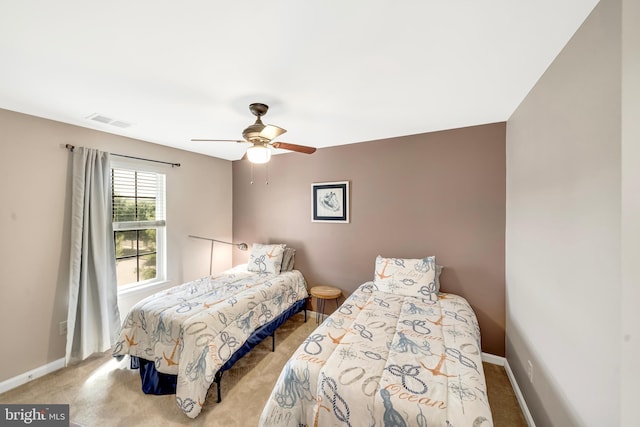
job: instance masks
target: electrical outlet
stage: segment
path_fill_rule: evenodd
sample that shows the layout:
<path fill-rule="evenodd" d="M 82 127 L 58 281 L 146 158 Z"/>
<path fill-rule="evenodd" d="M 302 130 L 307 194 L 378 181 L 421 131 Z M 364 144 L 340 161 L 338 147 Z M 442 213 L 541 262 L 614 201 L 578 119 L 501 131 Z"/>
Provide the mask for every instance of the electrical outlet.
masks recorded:
<path fill-rule="evenodd" d="M 67 334 L 67 321 L 64 321 L 59 323 L 59 335 L 61 335 L 62 336 Z"/>
<path fill-rule="evenodd" d="M 531 361 L 529 360 L 527 360 L 527 374 L 531 383 L 533 383 L 533 366 Z"/>

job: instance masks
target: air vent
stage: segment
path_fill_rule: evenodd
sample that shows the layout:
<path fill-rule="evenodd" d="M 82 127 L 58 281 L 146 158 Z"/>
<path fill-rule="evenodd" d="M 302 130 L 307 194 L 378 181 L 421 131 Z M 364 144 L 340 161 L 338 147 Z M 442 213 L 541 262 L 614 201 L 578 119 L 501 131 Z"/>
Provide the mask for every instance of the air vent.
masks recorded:
<path fill-rule="evenodd" d="M 95 115 L 89 116 L 89 119 L 95 121 L 108 124 L 112 122 L 112 119 L 108 118 L 108 117 L 97 114 L 93 114 Z"/>
<path fill-rule="evenodd" d="M 121 128 L 127 128 L 133 125 L 131 123 L 120 120 L 113 119 L 101 114 L 95 113 L 86 117 L 86 119 L 97 122 L 110 125 Z"/>

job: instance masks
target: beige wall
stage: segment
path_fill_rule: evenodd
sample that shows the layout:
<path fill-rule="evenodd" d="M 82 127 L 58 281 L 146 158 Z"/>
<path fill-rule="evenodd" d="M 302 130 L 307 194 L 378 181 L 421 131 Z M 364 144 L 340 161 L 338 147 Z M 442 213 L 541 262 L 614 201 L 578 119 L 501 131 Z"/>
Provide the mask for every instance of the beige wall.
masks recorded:
<path fill-rule="evenodd" d="M 640 301 L 640 231 L 640 148 L 640 54 L 640 3 L 636 0 L 622 0 L 622 163 L 622 308 L 621 312 L 622 328 L 622 343 L 621 348 L 622 360 L 620 373 L 621 379 L 621 426 L 629 427 L 637 425 L 638 387 L 640 376 L 640 311 L 637 306 Z"/>
<path fill-rule="evenodd" d="M 70 220 L 70 153 L 62 147 L 66 144 L 96 148 L 111 152 L 181 163 L 181 168 L 166 167 L 167 181 L 167 198 L 168 286 L 208 274 L 209 265 L 209 247 L 207 243 L 187 238 L 188 233 L 231 239 L 232 208 L 231 162 L 221 160 L 4 110 L 0 110 L 0 251 L 0 339 L 1 345 L 0 382 L 64 358 L 65 337 L 59 335 L 59 323 L 67 318 L 67 286 Z M 231 251 L 217 250 L 215 269 L 219 270 L 231 266 Z M 136 300 L 147 295 L 150 290 L 129 295 L 121 301 L 121 309 L 125 310 Z"/>
<path fill-rule="evenodd" d="M 620 417 L 621 279 L 621 15 L 620 0 L 602 0 L 507 122 L 507 198 L 506 265 L 507 305 L 507 358 L 537 426 L 620 426 Z M 527 376 L 527 360 L 533 363 L 533 382 Z M 629 221 L 638 224 L 638 217 Z"/>
<path fill-rule="evenodd" d="M 305 276 L 310 286 L 324 284 L 336 286 L 350 294 L 358 285 L 373 279 L 374 263 L 376 255 L 412 258 L 435 255 L 438 263 L 443 264 L 442 290 L 465 296 L 476 311 L 481 326 L 484 352 L 504 356 L 504 318 L 505 123 L 487 125 L 321 149 L 312 155 L 293 153 L 274 156 L 268 166 L 253 166 L 254 184 L 251 184 L 251 164 L 247 161 L 233 161 L 233 183 L 234 237 L 236 241 L 284 243 L 297 249 L 296 266 Z M 351 181 L 351 222 L 347 224 L 311 223 L 311 182 Z M 248 253 L 235 252 L 234 262 L 246 261 Z"/>

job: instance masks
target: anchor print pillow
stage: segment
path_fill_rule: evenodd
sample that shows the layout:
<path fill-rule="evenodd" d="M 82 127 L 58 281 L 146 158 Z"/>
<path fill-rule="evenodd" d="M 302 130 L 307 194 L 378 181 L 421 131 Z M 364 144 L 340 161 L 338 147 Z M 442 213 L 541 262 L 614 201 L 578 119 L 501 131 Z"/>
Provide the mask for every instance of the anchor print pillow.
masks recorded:
<path fill-rule="evenodd" d="M 380 291 L 406 296 L 410 296 L 435 300 L 439 291 L 439 283 L 436 279 L 439 274 L 436 274 L 436 265 L 434 256 L 419 259 L 387 258 L 378 255 L 375 264 L 374 283 Z"/>
<path fill-rule="evenodd" d="M 270 245 L 254 243 L 250 255 L 247 270 L 252 272 L 272 274 L 280 274 L 285 244 L 272 244 Z"/>

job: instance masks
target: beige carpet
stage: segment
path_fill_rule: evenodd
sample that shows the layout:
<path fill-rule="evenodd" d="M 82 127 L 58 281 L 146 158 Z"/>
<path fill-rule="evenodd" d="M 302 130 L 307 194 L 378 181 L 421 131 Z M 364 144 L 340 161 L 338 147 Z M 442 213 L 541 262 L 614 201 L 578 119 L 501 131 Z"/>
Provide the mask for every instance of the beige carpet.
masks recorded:
<path fill-rule="evenodd" d="M 210 390 L 201 413 L 196 419 L 189 419 L 176 407 L 174 395 L 156 396 L 142 394 L 138 371 L 128 369 L 128 358 L 120 362 L 113 359 L 108 353 L 97 355 L 76 366 L 63 369 L 0 395 L 0 402 L 7 404 L 13 403 L 36 404 L 70 404 L 70 415 L 72 423 L 86 427 L 101 426 L 178 426 L 182 425 L 233 426 L 256 426 L 264 405 L 286 361 L 299 345 L 316 327 L 315 317 L 310 315 L 304 324 L 304 314 L 299 313 L 280 327 L 276 334 L 276 351 L 271 353 L 271 337 L 265 340 L 234 365 L 232 369 L 224 373 L 222 380 L 223 401 L 217 404 L 215 384 Z M 501 366 L 484 364 L 490 403 L 496 427 L 510 427 L 527 426 L 505 372 Z"/>

